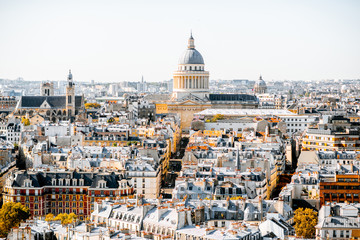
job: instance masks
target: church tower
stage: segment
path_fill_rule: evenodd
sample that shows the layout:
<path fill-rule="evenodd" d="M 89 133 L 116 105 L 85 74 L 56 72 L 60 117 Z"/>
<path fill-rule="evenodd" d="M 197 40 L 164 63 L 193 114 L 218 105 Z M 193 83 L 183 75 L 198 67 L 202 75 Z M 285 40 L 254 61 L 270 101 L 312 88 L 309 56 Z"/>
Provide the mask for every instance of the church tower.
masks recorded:
<path fill-rule="evenodd" d="M 41 96 L 54 96 L 54 86 L 53 82 L 44 82 L 46 83 L 42 83 L 40 88 Z"/>
<path fill-rule="evenodd" d="M 74 85 L 72 74 L 70 69 L 67 81 L 66 94 L 66 108 L 67 116 L 70 117 L 75 115 L 75 83 Z"/>
<path fill-rule="evenodd" d="M 174 79 L 173 86 L 173 91 L 172 100 L 178 100 L 191 94 L 192 95 L 202 100 L 208 101 L 209 97 L 209 72 L 204 70 L 205 64 L 202 55 L 195 48 L 194 39 L 192 33 L 188 41 L 188 47 L 182 55 L 179 60 L 178 66 L 178 70 L 174 72 L 173 79 Z"/>

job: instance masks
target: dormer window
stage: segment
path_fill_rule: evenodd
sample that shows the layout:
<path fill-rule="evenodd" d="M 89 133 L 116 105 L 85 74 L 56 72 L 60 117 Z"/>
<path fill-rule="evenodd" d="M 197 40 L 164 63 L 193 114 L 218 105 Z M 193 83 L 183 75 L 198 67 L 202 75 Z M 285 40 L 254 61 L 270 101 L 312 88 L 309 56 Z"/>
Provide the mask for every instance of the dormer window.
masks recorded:
<path fill-rule="evenodd" d="M 66 179 L 66 186 L 70 186 L 70 179 Z"/>
<path fill-rule="evenodd" d="M 80 186 L 84 186 L 84 179 L 79 179 L 79 184 Z"/>
<path fill-rule="evenodd" d="M 55 186 L 56 186 L 56 179 L 52 179 L 52 185 Z"/>
<path fill-rule="evenodd" d="M 77 179 L 73 179 L 72 184 L 73 182 L 73 186 L 76 186 L 77 184 Z"/>
<path fill-rule="evenodd" d="M 63 186 L 63 179 L 59 179 L 59 185 L 62 186 Z"/>
<path fill-rule="evenodd" d="M 32 183 L 33 182 L 29 179 L 26 179 L 24 182 L 24 187 L 31 187 Z"/>
<path fill-rule="evenodd" d="M 100 180 L 98 184 L 98 187 L 101 188 L 106 188 L 106 181 L 104 180 Z"/>

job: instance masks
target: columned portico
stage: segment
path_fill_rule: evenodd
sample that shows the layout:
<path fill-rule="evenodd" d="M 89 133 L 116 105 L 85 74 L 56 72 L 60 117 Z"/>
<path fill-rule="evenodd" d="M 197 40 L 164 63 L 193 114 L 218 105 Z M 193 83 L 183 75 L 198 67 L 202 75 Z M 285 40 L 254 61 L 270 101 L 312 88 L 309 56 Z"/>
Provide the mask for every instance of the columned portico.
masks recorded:
<path fill-rule="evenodd" d="M 183 98 L 190 94 L 204 100 L 209 98 L 209 72 L 204 70 L 205 68 L 204 61 L 200 53 L 195 49 L 194 40 L 191 35 L 188 42 L 188 48 L 179 59 L 178 69 L 174 73 L 174 86 L 172 99 L 174 100 Z"/>

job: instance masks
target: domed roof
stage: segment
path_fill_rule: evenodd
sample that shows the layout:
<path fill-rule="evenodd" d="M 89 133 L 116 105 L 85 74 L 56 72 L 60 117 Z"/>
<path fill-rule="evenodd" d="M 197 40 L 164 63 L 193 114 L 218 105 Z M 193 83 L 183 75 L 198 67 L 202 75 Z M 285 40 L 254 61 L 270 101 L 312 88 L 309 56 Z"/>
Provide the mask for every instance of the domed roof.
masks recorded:
<path fill-rule="evenodd" d="M 255 83 L 255 85 L 260 86 L 266 86 L 266 84 L 264 80 L 263 81 L 262 76 L 260 76 L 260 77 Z"/>
<path fill-rule="evenodd" d="M 195 49 L 194 40 L 191 33 L 191 35 L 188 41 L 188 49 L 183 53 L 179 59 L 179 64 L 204 64 L 204 61 L 202 55 Z"/>
<path fill-rule="evenodd" d="M 182 55 L 179 59 L 179 64 L 204 64 L 204 61 L 202 55 L 195 49 L 187 49 Z"/>

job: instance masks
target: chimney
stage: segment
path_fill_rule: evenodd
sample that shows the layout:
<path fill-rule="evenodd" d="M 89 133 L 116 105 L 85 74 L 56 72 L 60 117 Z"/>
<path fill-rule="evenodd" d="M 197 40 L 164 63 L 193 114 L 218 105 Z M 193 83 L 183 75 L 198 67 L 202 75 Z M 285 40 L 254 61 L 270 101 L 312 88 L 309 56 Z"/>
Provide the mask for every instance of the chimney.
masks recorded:
<path fill-rule="evenodd" d="M 278 211 L 283 217 L 285 213 L 284 212 L 284 202 L 282 197 L 280 197 L 278 201 L 277 201 L 275 206 L 276 206 L 277 211 Z"/>
<path fill-rule="evenodd" d="M 260 212 L 260 221 L 262 221 L 263 217 L 263 211 L 262 202 L 262 198 L 263 197 L 259 196 L 258 209 Z"/>

